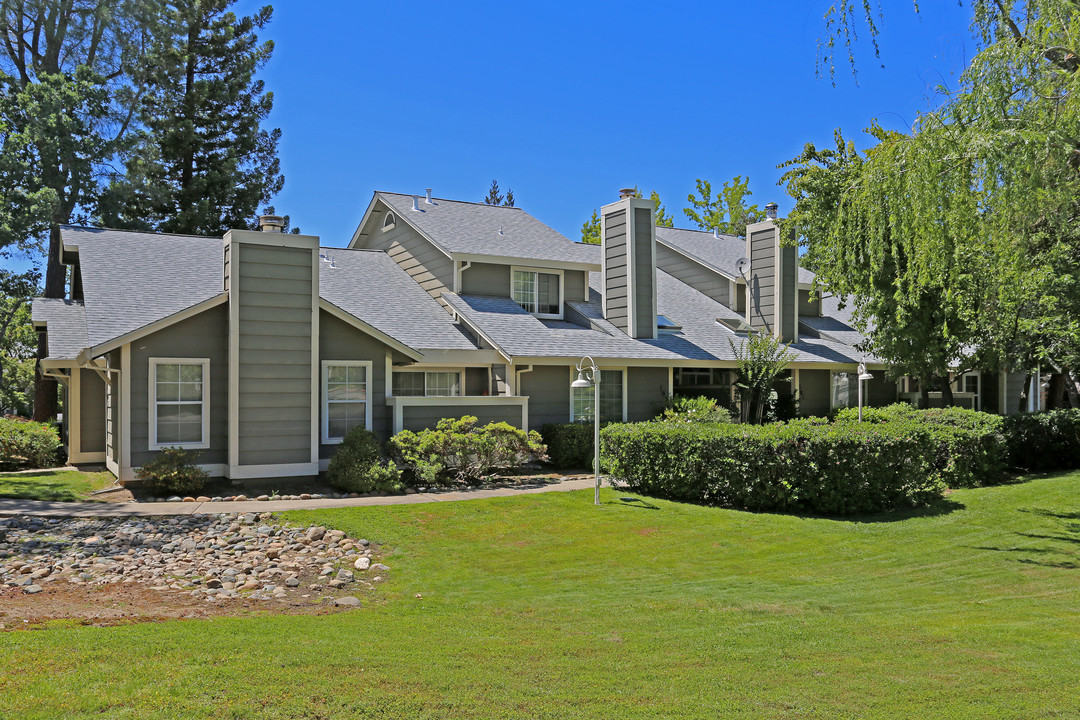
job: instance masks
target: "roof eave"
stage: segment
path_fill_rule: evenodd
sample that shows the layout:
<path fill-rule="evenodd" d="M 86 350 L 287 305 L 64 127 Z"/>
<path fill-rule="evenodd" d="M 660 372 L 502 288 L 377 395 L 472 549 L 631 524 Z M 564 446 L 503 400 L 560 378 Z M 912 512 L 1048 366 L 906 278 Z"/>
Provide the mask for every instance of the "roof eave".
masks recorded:
<path fill-rule="evenodd" d="M 593 263 L 574 261 L 566 261 L 551 259 L 515 257 L 504 255 L 452 252 L 450 256 L 452 260 L 464 262 L 481 262 L 499 264 L 507 264 L 534 267 L 592 272 L 601 272 L 602 266 L 598 263 Z"/>

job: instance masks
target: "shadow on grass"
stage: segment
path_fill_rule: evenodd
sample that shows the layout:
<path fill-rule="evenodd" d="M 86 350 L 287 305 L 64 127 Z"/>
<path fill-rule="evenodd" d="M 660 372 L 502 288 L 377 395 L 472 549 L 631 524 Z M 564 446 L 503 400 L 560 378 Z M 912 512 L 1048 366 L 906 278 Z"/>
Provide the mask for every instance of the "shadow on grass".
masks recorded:
<path fill-rule="evenodd" d="M 1057 521 L 1055 527 L 1042 532 L 1015 532 L 1014 535 L 1028 540 L 1045 541 L 1035 546 L 1024 546 L 1002 547 L 981 546 L 973 549 L 1015 554 L 1025 556 L 1014 558 L 1018 563 L 1058 569 L 1080 569 L 1080 553 L 1077 546 L 1080 546 L 1080 524 L 1069 521 L 1080 519 L 1080 513 L 1062 513 L 1041 509 L 1020 509 L 1019 512 L 1037 515 Z"/>
<path fill-rule="evenodd" d="M 48 472 L 11 475 L 0 478 L 0 498 L 38 500 L 71 502 L 83 499 L 81 494 L 77 492 L 70 486 L 54 480 L 62 473 L 54 471 Z"/>

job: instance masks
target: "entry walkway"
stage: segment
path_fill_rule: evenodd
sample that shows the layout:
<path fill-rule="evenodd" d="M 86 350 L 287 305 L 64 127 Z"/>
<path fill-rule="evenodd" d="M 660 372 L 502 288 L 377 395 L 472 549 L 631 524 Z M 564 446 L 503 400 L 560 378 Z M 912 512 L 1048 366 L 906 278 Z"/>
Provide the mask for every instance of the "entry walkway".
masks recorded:
<path fill-rule="evenodd" d="M 58 502 L 10 499 L 0 499 L 0 517 L 22 515 L 53 517 L 86 516 L 93 517 L 111 517 L 266 512 L 276 512 L 290 510 L 318 509 L 457 501 L 586 489 L 594 486 L 593 477 L 566 480 L 558 483 L 514 488 L 499 488 L 412 494 L 408 495 L 314 500 L 219 502 L 184 502 L 146 503 L 138 502 L 116 503 Z"/>

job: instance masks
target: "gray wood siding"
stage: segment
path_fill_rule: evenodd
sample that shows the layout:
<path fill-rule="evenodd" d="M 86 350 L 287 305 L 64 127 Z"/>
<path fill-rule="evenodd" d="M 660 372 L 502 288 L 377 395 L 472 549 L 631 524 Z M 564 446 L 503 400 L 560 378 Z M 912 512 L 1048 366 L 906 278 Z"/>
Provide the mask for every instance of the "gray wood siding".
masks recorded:
<path fill-rule="evenodd" d="M 95 371 L 81 370 L 79 379 L 80 385 L 80 396 L 79 400 L 80 414 L 80 442 L 81 452 L 104 452 L 106 446 L 105 383 Z"/>
<path fill-rule="evenodd" d="M 372 425 L 370 429 L 384 441 L 392 434 L 392 410 L 385 403 L 386 371 L 385 355 L 387 348 L 385 344 L 324 311 L 320 311 L 319 345 L 320 367 L 323 361 L 343 360 L 372 362 L 371 375 L 368 379 L 368 401 L 371 405 Z M 339 446 L 335 444 L 320 444 L 320 458 L 330 458 Z M 320 437 L 325 430 L 322 426 L 322 408 L 325 403 L 324 389 L 320 377 L 320 405 L 318 409 L 320 426 Z"/>
<path fill-rule="evenodd" d="M 529 397 L 529 429 L 538 430 L 544 423 L 566 423 L 570 421 L 570 371 L 568 366 L 547 366 L 535 365 L 532 371 L 521 375 L 521 385 L 518 393 Z"/>
<path fill-rule="evenodd" d="M 730 307 L 730 281 L 726 278 L 677 252 L 665 246 L 658 243 L 656 249 L 657 267 L 709 297 L 725 305 Z"/>
<path fill-rule="evenodd" d="M 662 410 L 666 398 L 671 392 L 669 385 L 669 368 L 646 368 L 632 367 L 627 369 L 627 422 L 633 422 L 649 420 Z"/>
<path fill-rule="evenodd" d="M 807 316 L 821 316 L 821 305 L 820 296 L 811 301 L 812 291 L 801 289 L 798 292 L 798 314 L 800 317 Z"/>
<path fill-rule="evenodd" d="M 484 367 L 465 367 L 464 391 L 466 395 L 480 396 L 487 392 L 491 392 L 488 385 L 489 379 L 489 373 L 488 368 Z"/>
<path fill-rule="evenodd" d="M 755 329 L 762 329 L 768 332 L 773 332 L 775 301 L 775 237 L 773 229 L 753 233 L 750 239 L 751 265 L 749 278 L 750 296 L 750 326 Z"/>
<path fill-rule="evenodd" d="M 476 427 L 481 427 L 490 423 L 506 422 L 516 427 L 521 427 L 521 407 L 517 405 L 509 406 L 483 405 L 463 405 L 458 408 L 445 407 L 403 406 L 403 427 L 408 430 L 417 431 L 435 427 L 439 420 L 447 417 L 454 418 L 470 415 L 477 417 Z"/>
<path fill-rule="evenodd" d="M 508 372 L 506 364 L 493 364 L 491 367 L 491 394 L 497 396 L 511 394 L 507 380 L 508 376 Z"/>
<path fill-rule="evenodd" d="M 385 232 L 374 231 L 367 243 L 367 247 L 384 250 L 416 281 L 433 297 L 440 298 L 443 291 L 453 286 L 454 265 L 449 257 L 438 249 L 405 222 L 398 220 L 395 227 Z M 467 270 L 463 275 L 468 275 L 471 270 Z"/>
<path fill-rule="evenodd" d="M 780 268 L 780 327 L 781 339 L 785 342 L 790 342 L 794 340 L 796 333 L 798 318 L 797 261 L 796 246 L 782 246 L 779 250 L 781 259 Z"/>
<path fill-rule="evenodd" d="M 827 417 L 831 410 L 831 385 L 832 373 L 828 370 L 799 370 L 799 415 L 809 417 Z"/>
<path fill-rule="evenodd" d="M 580 301 L 588 299 L 588 286 L 587 273 L 584 271 L 566 270 L 564 273 L 564 281 L 565 285 L 564 294 L 565 299 L 569 301 Z"/>
<path fill-rule="evenodd" d="M 474 262 L 471 266 L 461 271 L 461 292 L 465 294 L 507 297 L 511 296 L 511 267 L 508 265 Z"/>
<path fill-rule="evenodd" d="M 240 321 L 237 330 L 241 350 L 238 354 L 239 403 L 237 408 L 238 465 L 305 463 L 311 461 L 311 345 L 314 315 L 312 305 L 312 250 L 240 243 L 233 247 L 233 281 L 238 283 L 236 293 Z"/>
<path fill-rule="evenodd" d="M 636 337 L 652 338 L 655 333 L 656 316 L 654 310 L 655 305 L 656 277 L 653 254 L 654 236 L 653 214 L 649 208 L 634 208 L 634 236 L 633 240 L 635 316 L 633 334 Z"/>
<path fill-rule="evenodd" d="M 210 358 L 209 392 L 210 434 L 210 448 L 198 451 L 198 462 L 202 464 L 228 463 L 228 305 L 220 305 L 152 334 L 132 344 L 130 377 L 131 399 L 131 465 L 136 468 L 153 459 L 158 453 L 149 449 L 151 435 L 150 419 L 149 358 Z"/>
<path fill-rule="evenodd" d="M 622 331 L 629 332 L 628 301 L 627 229 L 627 219 L 625 209 L 605 215 L 605 235 L 603 239 L 604 267 L 603 283 L 606 319 Z"/>

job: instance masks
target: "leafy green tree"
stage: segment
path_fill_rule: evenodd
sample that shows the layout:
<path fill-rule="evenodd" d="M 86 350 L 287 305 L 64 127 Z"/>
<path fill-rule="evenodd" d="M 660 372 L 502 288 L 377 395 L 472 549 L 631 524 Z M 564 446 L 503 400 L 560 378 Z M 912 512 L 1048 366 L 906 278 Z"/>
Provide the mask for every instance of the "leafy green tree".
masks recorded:
<path fill-rule="evenodd" d="M 590 219 L 583 224 L 581 231 L 581 242 L 589 244 L 601 244 L 601 220 L 598 214 L 597 210 L 593 209 Z"/>
<path fill-rule="evenodd" d="M 655 211 L 654 218 L 655 225 L 658 227 L 673 227 L 673 218 L 666 210 L 658 194 L 655 190 L 650 193 L 650 198 L 653 202 Z"/>
<path fill-rule="evenodd" d="M 601 220 L 595 208 L 590 218 L 583 224 L 581 232 L 582 236 L 581 242 L 589 244 L 601 244 Z M 659 227 L 673 227 L 673 218 L 665 209 L 658 193 L 654 190 L 649 195 L 654 204 L 654 224 Z M 634 197 L 642 197 L 641 191 L 635 186 Z"/>
<path fill-rule="evenodd" d="M 0 52 L 0 110 L 5 134 L 0 152 L 0 174 L 22 181 L 14 188 L 6 187 L 3 192 L 16 198 L 18 219 L 7 223 L 4 242 L 24 246 L 35 244 L 44 222 L 50 227 L 43 294 L 54 299 L 65 295 L 65 272 L 59 261 L 59 225 L 84 219 L 98 198 L 99 176 L 123 148 L 131 132 L 134 105 L 144 90 L 130 80 L 130 71 L 139 65 L 149 38 L 155 31 L 159 3 L 154 0 L 0 0 L 0 34 L 4 39 Z M 38 377 L 33 416 L 41 421 L 56 413 L 56 385 L 54 380 Z M 45 346 L 39 343 L 39 357 Z"/>
<path fill-rule="evenodd" d="M 697 192 L 701 198 L 692 193 L 686 198 L 691 207 L 684 208 L 683 213 L 702 230 L 716 230 L 723 234 L 745 237 L 747 225 L 765 219 L 765 213 L 756 205 L 747 205 L 746 198 L 752 194 L 748 187 L 749 178 L 744 179 L 740 176 L 735 176 L 732 181 L 724 183 L 716 197 L 712 198 L 712 187 L 708 180 L 696 179 Z"/>
<path fill-rule="evenodd" d="M 736 385 L 739 395 L 741 422 L 756 424 L 761 423 L 777 378 L 786 371 L 796 357 L 795 353 L 791 352 L 788 345 L 772 334 L 760 332 L 752 332 L 744 343 L 738 346 L 729 338 L 729 343 L 736 358 L 738 370 Z"/>
<path fill-rule="evenodd" d="M 501 192 L 497 180 L 493 179 L 487 195 L 483 202 L 490 205 L 514 207 L 515 200 L 514 195 L 512 190 L 508 189 L 505 196 Z"/>
<path fill-rule="evenodd" d="M 262 128 L 272 108 L 273 96 L 255 74 L 272 57 L 273 41 L 259 41 L 258 33 L 270 22 L 273 8 L 266 6 L 249 16 L 237 17 L 230 9 L 236 0 L 175 0 L 162 17 L 163 32 L 159 33 L 136 80 L 147 88 L 138 110 L 139 128 L 136 147 L 127 157 L 123 175 L 114 177 L 100 204 L 100 216 L 105 226 L 215 236 L 232 228 L 257 227 L 257 209 L 282 189 L 284 182 L 277 153 L 280 130 Z"/>
<path fill-rule="evenodd" d="M 0 411 L 11 409 L 18 415 L 29 415 L 32 406 L 37 335 L 31 323 L 30 311 L 31 301 L 39 289 L 40 272 L 33 270 L 19 275 L 8 270 L 0 270 Z"/>
<path fill-rule="evenodd" d="M 870 294 L 856 302 L 864 319 L 877 325 L 871 333 L 876 354 L 910 367 L 971 366 L 1025 368 L 1039 362 L 1075 373 L 1080 366 L 1080 335 L 1075 318 L 1080 305 L 1080 223 L 1080 7 L 1069 0 L 1027 0 L 1016 3 L 975 0 L 970 5 L 979 48 L 954 92 L 943 95 L 940 107 L 920 116 L 910 133 L 892 133 L 872 125 L 870 133 L 876 145 L 861 156 L 838 135 L 836 150 L 819 151 L 809 145 L 785 176 L 797 206 L 789 219 L 807 242 L 806 259 L 834 291 Z M 863 22 L 876 38 L 881 7 L 870 3 L 860 6 L 847 0 L 833 4 L 827 17 L 826 51 L 847 46 Z"/>

